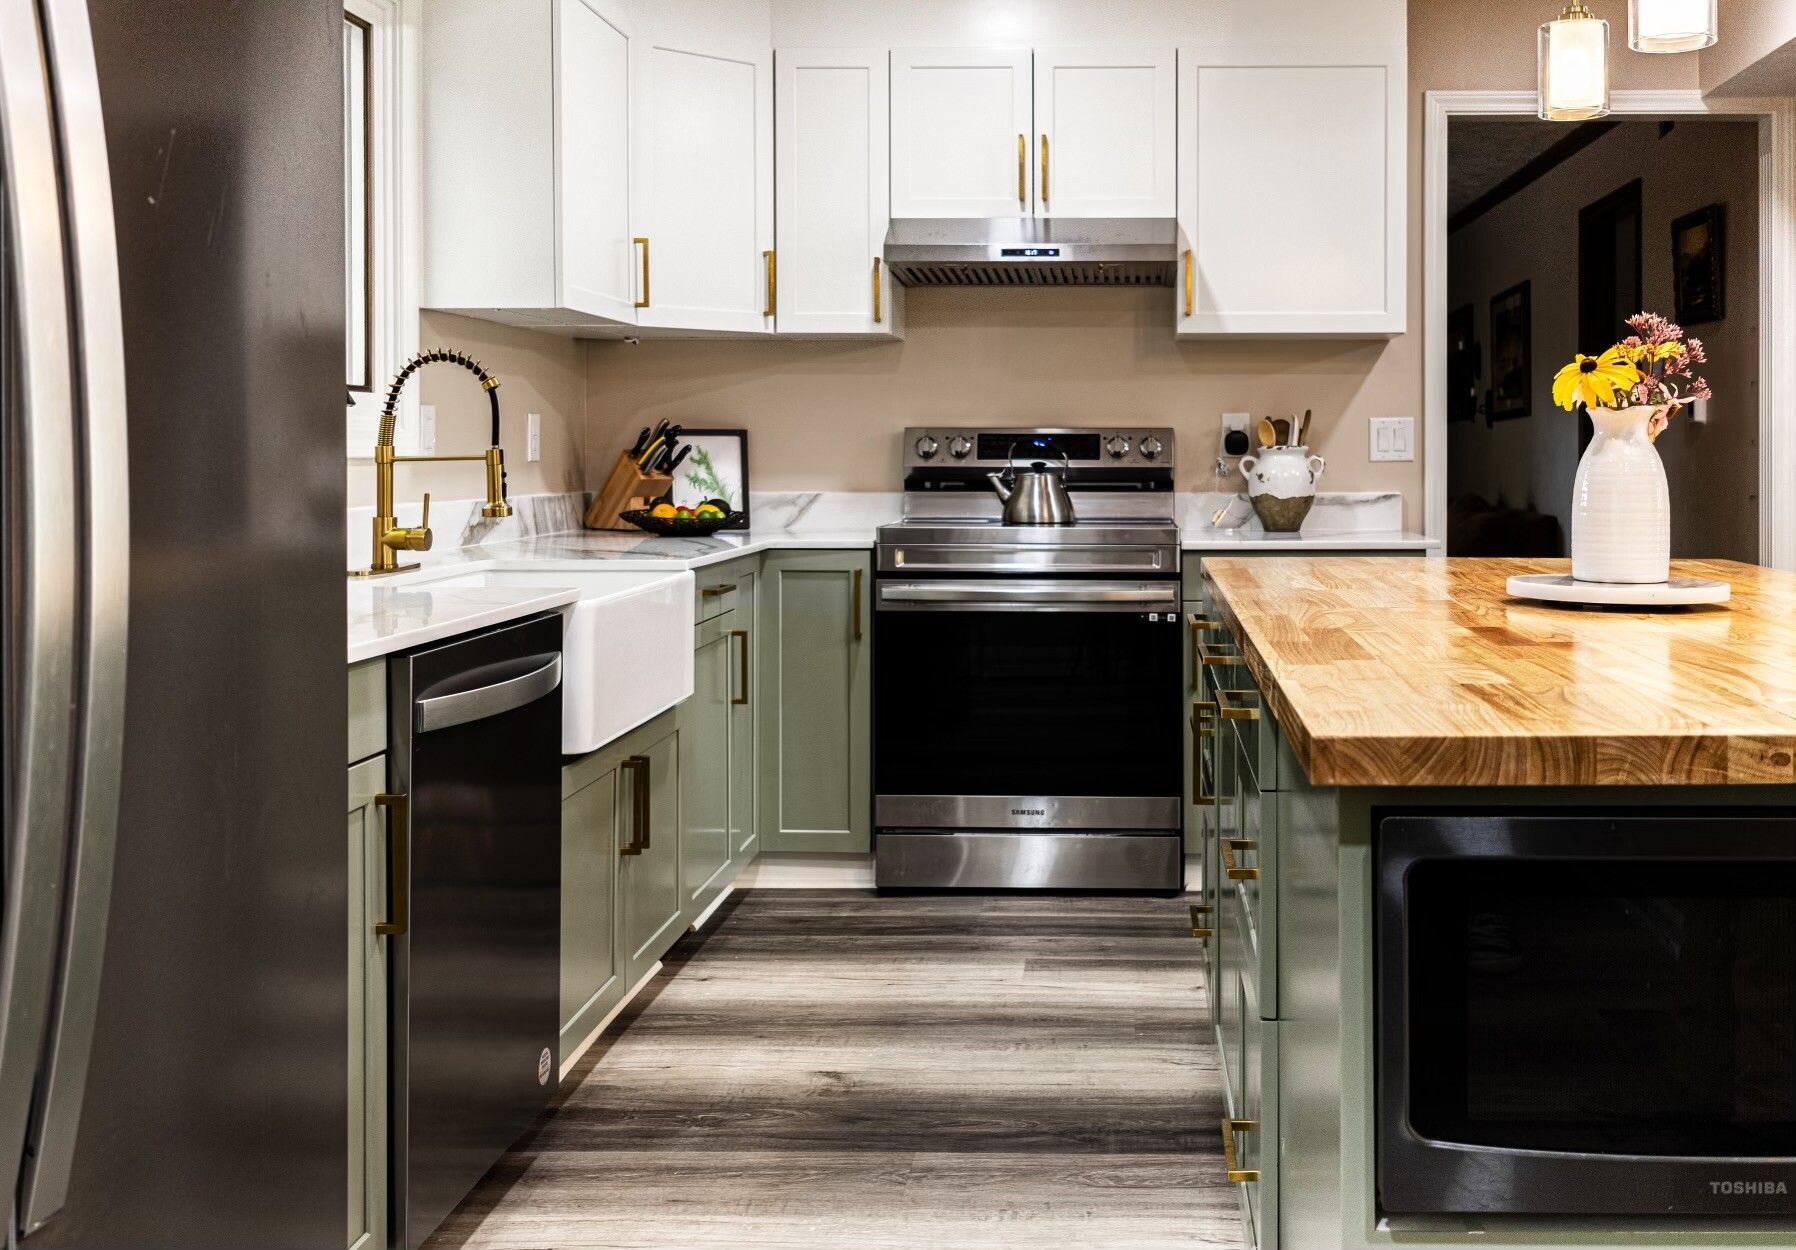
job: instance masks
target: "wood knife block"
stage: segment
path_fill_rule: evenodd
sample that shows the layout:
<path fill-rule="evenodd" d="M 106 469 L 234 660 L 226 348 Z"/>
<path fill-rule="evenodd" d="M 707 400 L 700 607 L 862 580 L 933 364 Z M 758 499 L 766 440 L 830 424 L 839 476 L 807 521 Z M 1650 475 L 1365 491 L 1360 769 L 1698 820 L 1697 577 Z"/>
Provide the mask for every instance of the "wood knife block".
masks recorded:
<path fill-rule="evenodd" d="M 595 496 L 584 517 L 586 528 L 644 532 L 620 517 L 623 511 L 649 507 L 671 489 L 673 479 L 667 474 L 645 474 L 627 452 L 620 454 L 605 482 Z"/>

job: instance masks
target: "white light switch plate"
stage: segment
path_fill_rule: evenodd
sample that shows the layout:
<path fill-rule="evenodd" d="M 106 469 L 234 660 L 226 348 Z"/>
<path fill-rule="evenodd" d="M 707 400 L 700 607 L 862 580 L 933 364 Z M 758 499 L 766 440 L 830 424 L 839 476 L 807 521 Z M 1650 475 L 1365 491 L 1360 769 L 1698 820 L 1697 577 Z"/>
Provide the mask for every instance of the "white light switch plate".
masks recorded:
<path fill-rule="evenodd" d="M 541 436 L 540 427 L 541 419 L 540 414 L 532 412 L 527 415 L 527 440 L 526 461 L 531 462 L 538 462 L 541 458 Z"/>
<path fill-rule="evenodd" d="M 1405 417 L 1370 418 L 1370 460 L 1375 461 L 1414 461 L 1413 418 Z"/>
<path fill-rule="evenodd" d="M 421 456 L 434 454 L 436 446 L 436 414 L 434 405 L 421 404 L 418 408 L 417 423 L 417 451 Z"/>

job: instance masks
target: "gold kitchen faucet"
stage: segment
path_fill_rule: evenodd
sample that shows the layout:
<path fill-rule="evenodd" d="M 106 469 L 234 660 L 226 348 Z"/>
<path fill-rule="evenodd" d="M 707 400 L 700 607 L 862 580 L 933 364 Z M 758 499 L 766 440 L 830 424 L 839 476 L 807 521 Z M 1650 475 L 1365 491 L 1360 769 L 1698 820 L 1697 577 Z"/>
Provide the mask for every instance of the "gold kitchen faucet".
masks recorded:
<path fill-rule="evenodd" d="M 433 538 L 429 525 L 430 493 L 423 495 L 423 519 L 418 527 L 399 527 L 395 513 L 394 490 L 394 465 L 405 462 L 485 461 L 487 500 L 480 512 L 486 518 L 503 518 L 513 514 L 506 497 L 506 478 L 500 439 L 500 412 L 496 393 L 500 380 L 467 354 L 446 349 L 431 349 L 417 355 L 400 369 L 388 389 L 375 449 L 376 502 L 372 528 L 372 554 L 370 567 L 351 570 L 349 576 L 377 576 L 418 567 L 398 562 L 398 551 L 429 551 Z M 407 379 L 424 365 L 437 362 L 458 364 L 476 375 L 491 404 L 491 445 L 481 454 L 453 455 L 397 455 L 393 446 L 397 401 Z"/>

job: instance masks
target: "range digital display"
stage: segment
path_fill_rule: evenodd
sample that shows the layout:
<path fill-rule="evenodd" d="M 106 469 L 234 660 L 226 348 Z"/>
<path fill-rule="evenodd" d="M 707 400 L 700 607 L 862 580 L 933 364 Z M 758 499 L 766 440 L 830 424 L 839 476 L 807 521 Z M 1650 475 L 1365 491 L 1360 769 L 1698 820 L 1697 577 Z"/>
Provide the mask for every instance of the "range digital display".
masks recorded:
<path fill-rule="evenodd" d="M 1096 433 L 1036 435 L 1027 431 L 1001 432 L 980 433 L 977 439 L 976 458 L 982 461 L 1002 461 L 1011 457 L 1013 447 L 1018 460 L 1026 462 L 1032 459 L 1057 460 L 1063 452 L 1070 462 L 1097 461 L 1100 457 L 1100 439 Z"/>

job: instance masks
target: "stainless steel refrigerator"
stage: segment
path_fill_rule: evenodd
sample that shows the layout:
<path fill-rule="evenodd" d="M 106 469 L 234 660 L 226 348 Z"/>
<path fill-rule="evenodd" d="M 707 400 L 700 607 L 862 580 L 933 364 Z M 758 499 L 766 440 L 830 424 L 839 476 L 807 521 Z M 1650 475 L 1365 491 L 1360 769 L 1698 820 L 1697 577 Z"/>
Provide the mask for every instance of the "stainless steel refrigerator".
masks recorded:
<path fill-rule="evenodd" d="M 345 1232 L 347 1029 L 346 855 L 339 812 L 344 786 L 344 324 L 340 5 L 312 0 L 0 0 L 0 408 L 3 412 L 5 837 L 0 913 L 0 1174 L 8 1181 L 10 1234 L 29 1246 L 325 1246 Z"/>

